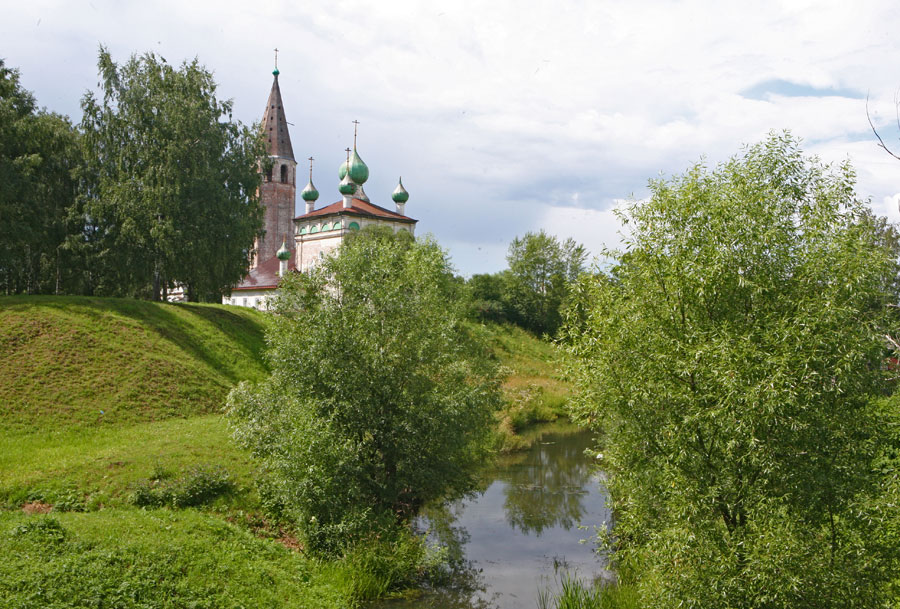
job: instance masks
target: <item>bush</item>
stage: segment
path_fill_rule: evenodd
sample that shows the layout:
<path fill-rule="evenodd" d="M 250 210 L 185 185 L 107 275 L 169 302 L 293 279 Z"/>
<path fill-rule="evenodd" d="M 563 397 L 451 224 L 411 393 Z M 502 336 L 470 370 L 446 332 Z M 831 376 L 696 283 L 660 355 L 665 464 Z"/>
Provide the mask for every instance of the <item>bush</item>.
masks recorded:
<path fill-rule="evenodd" d="M 538 609 L 636 609 L 643 608 L 635 588 L 630 585 L 608 583 L 604 584 L 597 583 L 590 585 L 584 582 L 576 576 L 565 572 L 560 578 L 557 593 L 547 587 L 540 591 L 537 602 Z"/>
<path fill-rule="evenodd" d="M 41 517 L 36 520 L 20 525 L 12 529 L 10 534 L 14 537 L 27 538 L 33 541 L 44 544 L 56 545 L 65 542 L 68 537 L 68 533 L 66 530 L 56 518 L 48 517 Z"/>
<path fill-rule="evenodd" d="M 353 597 L 364 601 L 382 598 L 392 592 L 417 586 L 426 575 L 426 549 L 423 540 L 402 527 L 396 527 L 394 531 L 377 538 L 370 538 L 359 543 L 344 556 L 343 563 L 346 568 L 347 588 L 352 591 Z"/>
<path fill-rule="evenodd" d="M 469 335 L 463 323 L 464 302 L 445 253 L 432 241 L 417 242 L 406 232 L 364 230 L 342 245 L 337 256 L 327 258 L 310 274 L 294 274 L 282 281 L 275 307 L 275 319 L 267 336 L 271 378 L 257 385 L 243 383 L 231 392 L 228 403 L 238 442 L 252 450 L 272 478 L 266 501 L 290 511 L 305 536 L 307 549 L 320 554 L 341 555 L 347 547 L 411 519 L 426 502 L 464 493 L 474 486 L 476 471 L 487 454 L 491 414 L 499 403 L 499 387 L 487 348 Z"/>
<path fill-rule="evenodd" d="M 190 469 L 178 478 L 168 482 L 169 475 L 160 476 L 160 471 L 155 472 L 153 478 L 138 483 L 131 497 L 131 502 L 138 507 L 172 507 L 176 508 L 195 507 L 209 503 L 221 496 L 231 493 L 235 490 L 235 485 L 231 477 L 225 469 L 218 466 L 209 467 L 197 466 Z"/>

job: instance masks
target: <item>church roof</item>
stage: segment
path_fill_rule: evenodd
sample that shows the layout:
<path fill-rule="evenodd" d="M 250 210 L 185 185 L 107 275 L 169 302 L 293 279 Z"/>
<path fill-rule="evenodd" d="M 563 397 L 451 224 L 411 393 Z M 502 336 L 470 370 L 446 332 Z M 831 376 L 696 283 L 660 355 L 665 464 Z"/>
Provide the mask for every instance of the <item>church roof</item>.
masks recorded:
<path fill-rule="evenodd" d="M 239 284 L 232 289 L 232 291 L 249 290 L 275 289 L 282 278 L 278 274 L 280 266 L 280 261 L 277 256 L 273 256 L 249 272 Z M 288 262 L 288 270 L 292 271 L 296 270 L 293 255 Z"/>
<path fill-rule="evenodd" d="M 267 139 L 266 146 L 268 154 L 271 156 L 294 160 L 293 152 L 281 96 L 277 73 L 275 73 L 272 87 L 267 104 L 263 119 L 263 124 Z"/>
<path fill-rule="evenodd" d="M 369 202 L 354 198 L 351 203 L 351 207 L 347 208 L 343 207 L 343 201 L 339 201 L 322 208 L 313 211 L 296 217 L 294 221 L 309 219 L 323 216 L 344 214 L 365 217 L 372 217 L 400 222 L 411 223 L 416 223 L 416 220 L 404 215 L 389 210 Z"/>

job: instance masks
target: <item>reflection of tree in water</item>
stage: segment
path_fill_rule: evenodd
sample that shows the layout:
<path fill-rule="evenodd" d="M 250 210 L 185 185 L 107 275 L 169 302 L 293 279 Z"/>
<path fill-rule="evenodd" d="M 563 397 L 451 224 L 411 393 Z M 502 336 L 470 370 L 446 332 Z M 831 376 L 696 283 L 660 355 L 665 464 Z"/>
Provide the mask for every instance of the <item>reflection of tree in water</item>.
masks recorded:
<path fill-rule="evenodd" d="M 584 512 L 583 498 L 589 493 L 585 489 L 594 470 L 593 465 L 584 456 L 584 451 L 591 446 L 591 438 L 583 433 L 576 438 L 567 437 L 561 443 L 557 434 L 547 434 L 540 442 L 536 442 L 522 461 L 504 470 L 497 479 L 505 483 L 505 501 L 504 505 L 507 522 L 513 527 L 525 533 L 535 532 L 538 536 L 547 528 L 560 526 L 567 530 L 578 524 Z"/>
<path fill-rule="evenodd" d="M 425 594 L 411 602 L 387 603 L 377 606 L 386 609 L 403 609 L 415 607 L 417 609 L 492 609 L 495 605 L 485 598 L 487 592 L 480 569 L 475 568 L 472 562 L 466 558 L 465 546 L 471 537 L 466 528 L 455 525 L 462 505 L 460 501 L 446 505 L 427 507 L 417 523 L 417 527 L 426 527 L 429 541 L 447 549 L 447 570 L 443 575 L 429 582 L 425 589 Z"/>
<path fill-rule="evenodd" d="M 545 433 L 529 451 L 503 457 L 497 468 L 484 472 L 477 494 L 484 493 L 495 482 L 501 482 L 504 515 L 509 526 L 525 534 L 533 532 L 539 535 L 548 528 L 558 526 L 570 529 L 581 521 L 586 511 L 585 499 L 589 485 L 599 483 L 590 479 L 595 471 L 591 459 L 585 458 L 584 451 L 593 445 L 589 433 L 564 433 Z M 466 547 L 471 535 L 458 521 L 467 508 L 465 502 L 457 501 L 438 506 L 429 505 L 416 523 L 421 532 L 427 531 L 429 542 L 446 548 L 449 567 L 445 573 L 426 585 L 423 596 L 412 599 L 394 599 L 376 603 L 368 609 L 493 609 L 502 603 L 500 593 L 488 589 L 483 574 L 466 556 Z"/>

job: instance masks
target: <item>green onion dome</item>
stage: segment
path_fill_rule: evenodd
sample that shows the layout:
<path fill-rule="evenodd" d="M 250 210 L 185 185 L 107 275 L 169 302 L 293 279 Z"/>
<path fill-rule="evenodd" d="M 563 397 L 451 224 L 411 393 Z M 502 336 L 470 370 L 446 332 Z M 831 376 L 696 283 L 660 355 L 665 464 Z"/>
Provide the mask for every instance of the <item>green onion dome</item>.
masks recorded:
<path fill-rule="evenodd" d="M 348 171 L 348 163 L 345 159 L 341 164 L 339 168 L 339 180 L 343 180 L 346 175 L 347 175 Z"/>
<path fill-rule="evenodd" d="M 310 179 L 308 183 L 301 192 L 301 196 L 304 201 L 309 202 L 314 202 L 319 198 L 319 193 Z"/>
<path fill-rule="evenodd" d="M 343 195 L 352 195 L 356 190 L 356 185 L 350 178 L 349 174 L 345 174 L 339 185 L 339 192 Z"/>
<path fill-rule="evenodd" d="M 362 160 L 354 147 L 349 166 L 349 173 L 350 177 L 356 184 L 363 185 L 367 180 L 369 176 L 369 171 L 367 166 Z"/>
<path fill-rule="evenodd" d="M 276 253 L 277 258 L 282 261 L 286 261 L 290 259 L 291 252 L 286 245 L 286 236 L 280 248 Z"/>
<path fill-rule="evenodd" d="M 409 194 L 402 184 L 402 178 L 400 178 L 398 186 L 395 189 L 392 194 L 392 198 L 395 203 L 406 203 L 409 198 Z"/>

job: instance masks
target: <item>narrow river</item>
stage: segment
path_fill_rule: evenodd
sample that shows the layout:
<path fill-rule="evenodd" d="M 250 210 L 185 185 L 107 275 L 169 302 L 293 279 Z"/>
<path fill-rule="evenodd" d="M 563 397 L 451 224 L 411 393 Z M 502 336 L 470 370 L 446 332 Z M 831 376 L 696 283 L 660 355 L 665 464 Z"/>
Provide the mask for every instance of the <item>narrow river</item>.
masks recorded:
<path fill-rule="evenodd" d="M 586 581 L 609 576 L 602 558 L 594 552 L 595 529 L 612 520 L 606 505 L 606 494 L 592 459 L 584 451 L 592 445 L 591 435 L 569 424 L 558 424 L 535 431 L 535 441 L 530 450 L 506 457 L 495 467 L 485 473 L 481 491 L 474 497 L 431 511 L 419 521 L 419 526 L 430 531 L 431 537 L 450 547 L 451 553 L 466 566 L 448 587 L 428 591 L 417 599 L 379 603 L 378 609 L 430 608 L 435 609 L 515 609 L 536 607 L 539 590 L 549 588 L 555 589 L 563 572 L 575 574 Z"/>

